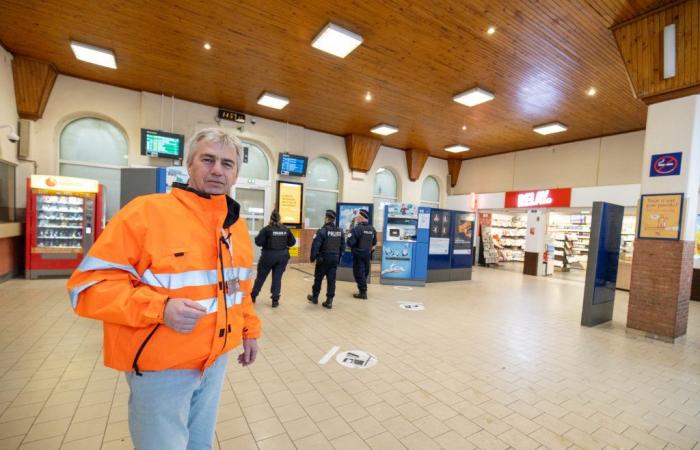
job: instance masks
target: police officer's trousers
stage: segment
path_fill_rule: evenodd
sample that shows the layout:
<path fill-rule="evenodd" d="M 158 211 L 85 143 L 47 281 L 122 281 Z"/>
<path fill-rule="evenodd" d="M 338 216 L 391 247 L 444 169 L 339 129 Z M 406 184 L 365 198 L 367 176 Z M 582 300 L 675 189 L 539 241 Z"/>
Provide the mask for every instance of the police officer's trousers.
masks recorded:
<path fill-rule="evenodd" d="M 256 279 L 251 294 L 256 299 L 269 273 L 272 272 L 271 294 L 272 300 L 279 300 L 281 289 L 281 279 L 290 258 L 288 251 L 263 251 L 257 265 L 257 272 Z"/>
<path fill-rule="evenodd" d="M 369 275 L 371 266 L 370 255 L 370 251 L 360 251 L 352 250 L 353 262 L 353 276 L 360 292 L 367 292 L 367 279 Z"/>
<path fill-rule="evenodd" d="M 317 298 L 320 293 L 323 277 L 325 276 L 327 280 L 327 285 L 326 298 L 332 300 L 335 295 L 336 274 L 338 263 L 338 255 L 334 254 L 327 256 L 319 256 L 316 260 L 314 279 L 314 283 L 312 289 L 312 295 Z"/>

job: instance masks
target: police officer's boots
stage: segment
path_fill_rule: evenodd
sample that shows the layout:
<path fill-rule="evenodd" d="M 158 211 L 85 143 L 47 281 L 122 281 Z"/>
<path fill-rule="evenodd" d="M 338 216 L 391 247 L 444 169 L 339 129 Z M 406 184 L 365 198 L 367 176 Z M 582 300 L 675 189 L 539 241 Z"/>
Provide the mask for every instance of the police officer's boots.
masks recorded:
<path fill-rule="evenodd" d="M 274 308 L 278 307 L 279 303 L 279 298 L 272 298 L 272 308 Z"/>
<path fill-rule="evenodd" d="M 322 306 L 328 309 L 332 309 L 333 298 L 327 298 L 325 302 L 322 303 Z"/>
<path fill-rule="evenodd" d="M 362 291 L 362 290 L 357 293 L 353 294 L 353 297 L 359 299 L 365 299 L 365 301 L 368 297 L 367 296 L 367 292 L 366 290 Z"/>
<path fill-rule="evenodd" d="M 307 296 L 307 300 L 313 303 L 314 304 L 318 304 L 318 297 L 319 296 L 310 294 L 308 295 Z"/>

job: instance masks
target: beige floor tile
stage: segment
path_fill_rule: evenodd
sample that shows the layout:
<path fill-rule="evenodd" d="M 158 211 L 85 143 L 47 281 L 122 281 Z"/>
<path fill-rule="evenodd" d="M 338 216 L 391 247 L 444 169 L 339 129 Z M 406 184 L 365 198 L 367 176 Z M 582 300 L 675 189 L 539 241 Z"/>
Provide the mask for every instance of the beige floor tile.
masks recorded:
<path fill-rule="evenodd" d="M 62 450 L 100 450 L 102 445 L 102 434 L 93 436 L 68 442 L 64 441 L 60 448 Z"/>
<path fill-rule="evenodd" d="M 399 439 L 419 431 L 419 429 L 410 421 L 401 416 L 397 416 L 386 420 L 380 423 L 395 437 Z"/>
<path fill-rule="evenodd" d="M 0 423 L 12 421 L 29 418 L 33 418 L 37 417 L 39 413 L 43 406 L 43 402 L 39 402 L 18 406 L 11 406 L 5 410 L 0 419 Z"/>
<path fill-rule="evenodd" d="M 489 414 L 485 414 L 472 420 L 473 423 L 485 430 L 494 435 L 498 435 L 506 431 L 512 427 L 504 421 L 497 418 Z"/>
<path fill-rule="evenodd" d="M 316 422 L 320 422 L 338 415 L 335 409 L 326 403 L 322 403 L 309 406 L 305 408 L 309 416 Z"/>
<path fill-rule="evenodd" d="M 336 438 L 352 432 L 352 429 L 341 417 L 337 416 L 316 423 L 320 430 L 325 435 L 328 440 L 332 441 Z"/>
<path fill-rule="evenodd" d="M 219 445 L 221 450 L 259 450 L 256 442 L 252 435 L 247 434 L 229 440 L 219 441 Z"/>
<path fill-rule="evenodd" d="M 369 414 L 363 407 L 358 404 L 354 403 L 343 405 L 335 408 L 339 415 L 344 419 L 349 422 L 365 417 Z"/>
<path fill-rule="evenodd" d="M 530 438 L 535 440 L 541 444 L 549 449 L 554 450 L 562 450 L 568 448 L 573 444 L 571 442 L 562 436 L 554 433 L 543 427 L 536 430 L 529 435 Z"/>
<path fill-rule="evenodd" d="M 250 429 L 244 417 L 238 417 L 240 418 L 231 419 L 217 423 L 216 430 L 217 437 L 219 441 L 223 441 L 247 434 L 251 433 Z"/>
<path fill-rule="evenodd" d="M 11 437 L 3 439 L 0 439 L 0 448 L 4 450 L 16 450 L 21 445 L 24 435 L 19 436 Z"/>
<path fill-rule="evenodd" d="M 345 435 L 331 440 L 332 445 L 335 450 L 372 450 L 367 445 L 356 433 L 350 433 Z"/>
<path fill-rule="evenodd" d="M 604 448 L 606 444 L 599 439 L 579 429 L 574 427 L 572 428 L 563 435 L 565 438 L 572 442 L 576 445 L 584 449 L 596 450 Z"/>
<path fill-rule="evenodd" d="M 293 441 L 298 450 L 333 450 L 333 447 L 330 441 L 328 441 L 322 433 L 316 433 L 309 436 Z"/>
<path fill-rule="evenodd" d="M 286 431 L 292 440 L 296 441 L 319 432 L 319 429 L 313 421 L 309 417 L 305 416 L 304 417 L 284 423 L 283 424 Z"/>
<path fill-rule="evenodd" d="M 105 432 L 104 441 L 107 442 L 129 438 L 130 436 L 128 425 L 128 421 L 120 421 L 122 422 L 108 423 Z"/>
<path fill-rule="evenodd" d="M 466 439 L 470 442 L 475 446 L 480 449 L 487 450 L 504 450 L 508 448 L 508 445 L 504 442 L 500 440 L 495 436 L 485 430 L 483 430 L 470 436 Z"/>
<path fill-rule="evenodd" d="M 26 441 L 20 445 L 19 450 L 59 450 L 61 445 L 62 440 L 62 436 L 55 436 L 55 437 L 28 442 Z"/>
<path fill-rule="evenodd" d="M 372 450 L 403 450 L 406 448 L 395 436 L 387 432 L 383 432 L 364 441 Z"/>
<path fill-rule="evenodd" d="M 381 433 L 387 431 L 383 425 L 373 417 L 369 416 L 348 423 L 360 437 L 364 440 Z"/>
<path fill-rule="evenodd" d="M 270 418 L 255 422 L 249 424 L 252 433 L 257 442 L 280 434 L 284 434 L 285 430 L 280 421 L 276 418 Z"/>
<path fill-rule="evenodd" d="M 417 428 L 430 437 L 433 438 L 442 434 L 450 430 L 448 426 L 444 424 L 444 422 L 433 416 L 429 415 L 415 421 L 414 424 Z"/>
<path fill-rule="evenodd" d="M 381 421 L 397 416 L 400 414 L 397 410 L 385 402 L 381 402 L 373 405 L 366 408 L 369 413 L 378 420 Z"/>
<path fill-rule="evenodd" d="M 41 423 L 55 420 L 68 417 L 73 417 L 75 412 L 77 408 L 78 402 L 74 402 L 72 403 L 67 403 L 59 405 L 47 407 L 43 407 L 39 414 L 36 418 L 35 423 Z"/>
<path fill-rule="evenodd" d="M 503 441 L 507 443 L 512 447 L 519 450 L 533 450 L 539 447 L 540 443 L 530 438 L 526 435 L 516 429 L 512 428 L 511 429 L 499 435 L 498 439 Z"/>
<path fill-rule="evenodd" d="M 242 407 L 243 413 L 246 419 L 250 423 L 258 421 L 275 417 L 275 413 L 271 406 L 266 403 L 261 403 L 263 404 Z"/>
<path fill-rule="evenodd" d="M 458 415 L 444 421 L 445 424 L 463 438 L 471 435 L 481 430 L 482 428 L 462 415 Z"/>
<path fill-rule="evenodd" d="M 450 431 L 433 439 L 442 448 L 448 450 L 466 450 L 475 448 L 475 446 L 455 431 Z"/>
<path fill-rule="evenodd" d="M 290 439 L 286 434 L 281 434 L 276 436 L 256 442 L 260 450 L 296 450 L 295 446 Z"/>
<path fill-rule="evenodd" d="M 99 417 L 95 419 L 71 423 L 65 435 L 65 442 L 68 442 L 85 438 L 97 435 L 102 436 L 104 435 L 105 429 L 107 422 L 107 417 Z"/>
<path fill-rule="evenodd" d="M 32 426 L 25 437 L 24 443 L 51 438 L 58 436 L 62 438 L 64 434 L 66 434 L 70 424 L 70 418 L 64 418 L 33 425 Z"/>
<path fill-rule="evenodd" d="M 306 410 L 299 404 L 295 401 L 296 402 L 292 403 L 277 407 L 273 407 L 274 411 L 281 422 L 283 423 L 295 420 L 307 416 Z"/>
<path fill-rule="evenodd" d="M 100 417 L 108 417 L 110 414 L 111 405 L 112 405 L 111 401 L 84 406 L 80 406 L 77 408 L 73 417 L 73 422 L 80 422 L 94 419 Z M 126 420 L 126 417 L 122 419 L 122 420 Z"/>
<path fill-rule="evenodd" d="M 593 434 L 596 438 L 605 443 L 616 448 L 623 449 L 631 449 L 635 447 L 638 443 L 638 442 L 623 436 L 616 432 L 610 430 L 604 427 L 602 427 L 597 430 Z"/>
<path fill-rule="evenodd" d="M 599 424 L 594 422 L 575 413 L 570 413 L 561 418 L 564 422 L 585 432 L 586 433 L 591 434 L 601 426 Z"/>
<path fill-rule="evenodd" d="M 680 448 L 685 449 L 692 449 L 697 444 L 700 437 L 696 437 L 695 439 L 687 437 L 663 426 L 657 426 L 652 432 L 651 434 L 656 437 L 665 440 L 674 445 Z"/>

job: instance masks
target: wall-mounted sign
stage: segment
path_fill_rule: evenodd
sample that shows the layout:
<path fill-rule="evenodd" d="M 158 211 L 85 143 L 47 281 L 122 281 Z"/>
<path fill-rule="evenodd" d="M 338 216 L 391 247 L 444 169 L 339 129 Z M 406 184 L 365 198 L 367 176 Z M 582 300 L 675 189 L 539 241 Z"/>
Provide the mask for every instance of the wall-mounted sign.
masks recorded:
<path fill-rule="evenodd" d="M 676 152 L 674 153 L 660 154 L 652 155 L 650 169 L 650 177 L 671 176 L 680 175 L 682 158 L 682 152 Z"/>
<path fill-rule="evenodd" d="M 530 191 L 518 191 L 506 192 L 505 199 L 505 207 L 510 208 L 552 207 L 570 207 L 571 201 L 571 188 L 562 188 L 558 189 L 553 189 Z"/>
<path fill-rule="evenodd" d="M 642 195 L 638 223 L 638 238 L 643 239 L 659 239 L 678 240 L 680 236 L 684 193 L 676 193 L 674 194 Z"/>
<path fill-rule="evenodd" d="M 233 121 L 240 123 L 245 123 L 246 119 L 245 114 L 225 109 L 219 107 L 218 112 L 218 117 L 221 119 Z"/>
<path fill-rule="evenodd" d="M 97 193 L 99 189 L 99 184 L 97 180 L 58 176 L 36 175 L 31 175 L 30 185 L 32 189 L 41 189 L 45 191 L 56 192 L 72 192 L 93 193 Z"/>
<path fill-rule="evenodd" d="M 300 228 L 302 220 L 303 184 L 299 183 L 282 181 L 278 181 L 277 186 L 277 204 L 281 219 L 281 223 L 290 227 Z"/>

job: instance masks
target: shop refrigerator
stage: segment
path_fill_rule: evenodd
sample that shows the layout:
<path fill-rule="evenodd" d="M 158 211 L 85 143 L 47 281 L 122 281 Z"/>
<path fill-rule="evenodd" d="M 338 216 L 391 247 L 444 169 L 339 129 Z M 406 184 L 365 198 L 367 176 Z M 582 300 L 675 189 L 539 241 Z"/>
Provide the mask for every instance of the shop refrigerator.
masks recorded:
<path fill-rule="evenodd" d="M 177 182 L 186 184 L 188 181 L 188 176 L 187 169 L 182 166 L 171 166 L 167 167 L 131 167 L 121 169 L 120 207 L 124 206 L 135 197 L 155 193 L 166 193 L 170 192 L 173 182 Z"/>
<path fill-rule="evenodd" d="M 37 175 L 33 175 L 27 178 L 27 198 L 25 248 L 25 276 L 30 279 L 69 276 L 78 266 L 104 228 L 105 214 L 103 187 L 95 180 L 68 177 Z"/>

